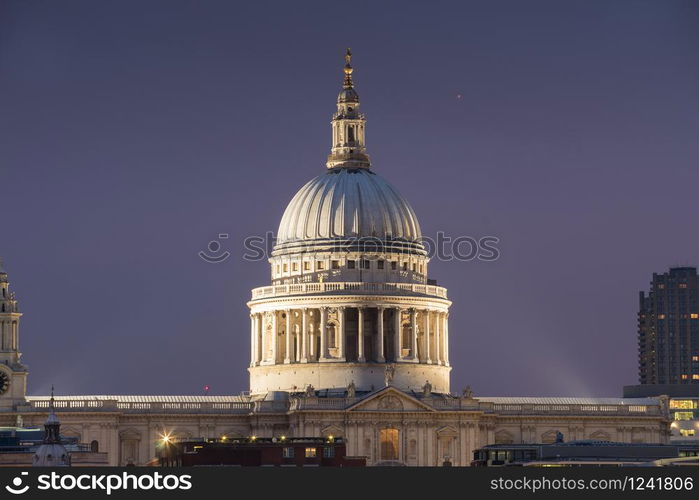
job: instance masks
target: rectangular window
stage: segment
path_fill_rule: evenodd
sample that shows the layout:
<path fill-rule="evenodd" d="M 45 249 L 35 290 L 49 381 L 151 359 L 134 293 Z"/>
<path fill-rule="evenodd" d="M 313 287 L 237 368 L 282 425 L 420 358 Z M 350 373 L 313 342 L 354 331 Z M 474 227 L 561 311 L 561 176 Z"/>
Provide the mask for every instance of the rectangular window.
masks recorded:
<path fill-rule="evenodd" d="M 695 435 L 695 430 L 693 429 L 680 429 L 680 435 L 684 437 L 696 436 Z"/>
<path fill-rule="evenodd" d="M 659 314 L 658 317 L 658 319 L 662 320 L 665 319 L 666 315 L 664 314 Z"/>
<path fill-rule="evenodd" d="M 685 283 L 680 283 L 678 288 L 685 289 L 687 288 L 687 284 Z"/>
<path fill-rule="evenodd" d="M 313 458 L 317 456 L 316 453 L 316 448 L 312 447 L 308 447 L 306 448 L 305 449 L 305 457 L 308 458 Z"/>
<path fill-rule="evenodd" d="M 335 450 L 333 446 L 325 446 L 323 450 L 323 457 L 326 458 L 334 458 L 335 456 Z"/>
<path fill-rule="evenodd" d="M 368 260 L 362 260 L 361 263 L 362 269 L 370 269 L 370 261 Z"/>
<path fill-rule="evenodd" d="M 412 272 L 415 272 L 416 270 L 416 265 L 414 262 L 412 265 Z"/>
<path fill-rule="evenodd" d="M 689 378 L 687 374 L 682 374 L 681 377 L 682 380 L 687 380 Z"/>
<path fill-rule="evenodd" d="M 690 316 L 691 319 L 699 319 L 699 314 L 697 313 L 691 313 Z"/>
<path fill-rule="evenodd" d="M 693 356 L 692 357 L 692 361 L 695 362 L 699 362 L 699 356 L 695 355 Z"/>
<path fill-rule="evenodd" d="M 353 260 L 348 260 L 347 263 L 347 268 L 350 269 L 355 269 L 355 261 Z"/>
<path fill-rule="evenodd" d="M 276 273 L 279 274 L 280 272 L 280 265 L 276 265 Z"/>
<path fill-rule="evenodd" d="M 286 264 L 283 264 L 283 271 L 286 272 L 288 271 L 288 264 L 284 263 Z"/>
<path fill-rule="evenodd" d="M 693 417 L 694 413 L 690 411 L 691 412 L 675 412 L 674 415 L 674 420 L 679 420 L 677 421 L 684 420 L 693 420 Z"/>
<path fill-rule="evenodd" d="M 404 272 L 408 270 L 408 263 L 406 262 L 404 262 L 402 267 Z"/>
<path fill-rule="evenodd" d="M 298 263 L 294 262 L 292 265 L 292 269 L 294 272 L 298 271 Z"/>
<path fill-rule="evenodd" d="M 316 269 L 319 270 L 323 270 L 324 268 L 324 262 L 322 261 L 317 261 L 316 265 Z"/>
<path fill-rule="evenodd" d="M 295 455 L 293 447 L 284 447 L 283 450 L 283 458 L 294 458 Z"/>
<path fill-rule="evenodd" d="M 695 400 L 671 400 L 669 406 L 672 409 L 697 409 L 699 403 Z"/>
<path fill-rule="evenodd" d="M 377 269 L 382 270 L 384 269 L 384 265 L 385 261 L 383 260 L 378 260 L 377 263 Z"/>
<path fill-rule="evenodd" d="M 332 265 L 332 269 L 339 269 L 340 265 L 338 260 L 333 260 L 331 264 Z"/>
<path fill-rule="evenodd" d="M 305 263 L 304 261 L 304 270 L 306 271 L 310 271 L 310 262 L 306 261 Z"/>
<path fill-rule="evenodd" d="M 699 374 L 693 374 L 692 377 L 693 380 L 699 380 Z"/>
<path fill-rule="evenodd" d="M 397 270 L 397 263 L 396 261 L 392 261 L 391 264 L 391 270 Z"/>

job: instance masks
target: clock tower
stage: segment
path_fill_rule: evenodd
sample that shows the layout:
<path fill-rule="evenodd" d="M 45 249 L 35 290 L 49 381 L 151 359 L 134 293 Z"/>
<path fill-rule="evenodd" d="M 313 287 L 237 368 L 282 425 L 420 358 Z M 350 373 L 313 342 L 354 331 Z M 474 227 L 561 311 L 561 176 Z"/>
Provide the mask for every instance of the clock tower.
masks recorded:
<path fill-rule="evenodd" d="M 28 372 L 26 367 L 21 362 L 21 354 L 19 350 L 19 329 L 20 319 L 22 315 L 19 311 L 19 307 L 14 292 L 10 291 L 8 276 L 3 266 L 3 261 L 0 257 L 0 408 L 11 407 L 18 403 L 23 403 L 26 395 L 26 383 Z"/>

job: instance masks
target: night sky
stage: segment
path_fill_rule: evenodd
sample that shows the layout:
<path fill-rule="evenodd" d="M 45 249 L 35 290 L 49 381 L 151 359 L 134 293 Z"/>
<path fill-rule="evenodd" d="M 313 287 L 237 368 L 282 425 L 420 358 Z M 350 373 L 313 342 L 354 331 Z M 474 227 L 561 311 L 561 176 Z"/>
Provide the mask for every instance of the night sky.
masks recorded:
<path fill-rule="evenodd" d="M 639 291 L 672 264 L 698 264 L 699 108 L 699 3 L 692 1 L 518 1 L 400 2 L 60 1 L 3 0 L 0 7 L 0 249 L 22 309 L 21 347 L 30 370 L 29 394 L 46 394 L 54 383 L 59 394 L 200 394 L 207 383 L 213 394 L 235 394 L 247 388 L 250 288 L 269 284 L 269 264 L 242 260 L 244 237 L 276 230 L 286 204 L 303 183 L 324 171 L 345 49 L 352 46 L 355 82 L 367 117 L 367 143 L 374 170 L 389 180 L 411 201 L 426 235 L 498 236 L 501 256 L 496 262 L 431 261 L 430 274 L 449 290 L 452 391 L 472 385 L 477 395 L 621 395 L 621 385 L 636 383 L 636 319 Z M 231 234 L 222 244 L 233 255 L 221 264 L 207 264 L 196 254 L 220 233 Z"/>

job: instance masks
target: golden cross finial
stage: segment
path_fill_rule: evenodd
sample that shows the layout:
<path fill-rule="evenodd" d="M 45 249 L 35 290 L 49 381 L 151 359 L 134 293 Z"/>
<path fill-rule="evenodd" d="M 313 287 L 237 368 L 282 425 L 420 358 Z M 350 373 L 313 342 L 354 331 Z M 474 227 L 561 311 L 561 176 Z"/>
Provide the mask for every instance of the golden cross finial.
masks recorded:
<path fill-rule="evenodd" d="M 351 88 L 353 85 L 352 79 L 352 75 L 353 69 L 351 65 L 351 60 L 352 54 L 350 48 L 347 48 L 345 58 L 346 63 L 344 69 L 345 76 L 344 83 L 344 88 Z"/>

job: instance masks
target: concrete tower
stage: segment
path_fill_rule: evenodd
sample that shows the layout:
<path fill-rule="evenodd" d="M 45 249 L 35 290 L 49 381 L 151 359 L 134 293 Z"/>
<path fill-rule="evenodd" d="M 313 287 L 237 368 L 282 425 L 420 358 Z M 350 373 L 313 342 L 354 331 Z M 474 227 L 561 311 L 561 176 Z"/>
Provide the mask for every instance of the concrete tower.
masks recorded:
<path fill-rule="evenodd" d="M 365 118 L 359 111 L 360 102 L 352 77 L 351 53 L 348 49 L 345 60 L 343 85 L 332 120 L 332 148 L 326 164 L 327 170 L 304 185 L 291 200 L 282 217 L 271 259 L 271 285 L 254 289 L 248 306 L 251 310 L 251 342 L 250 389 L 252 394 L 280 391 L 294 392 L 324 390 L 368 391 L 390 385 L 405 390 L 421 391 L 427 384 L 434 392 L 449 393 L 448 326 L 448 300 L 446 290 L 427 278 L 428 259 L 417 218 L 409 203 L 394 187 L 373 171 L 366 151 Z"/>

